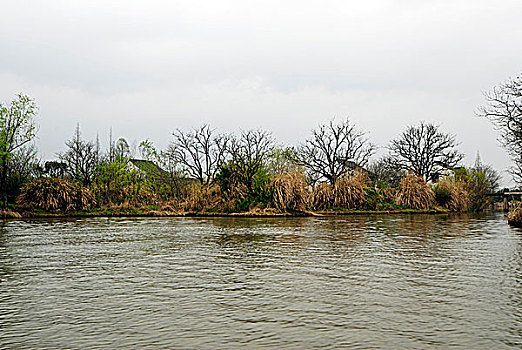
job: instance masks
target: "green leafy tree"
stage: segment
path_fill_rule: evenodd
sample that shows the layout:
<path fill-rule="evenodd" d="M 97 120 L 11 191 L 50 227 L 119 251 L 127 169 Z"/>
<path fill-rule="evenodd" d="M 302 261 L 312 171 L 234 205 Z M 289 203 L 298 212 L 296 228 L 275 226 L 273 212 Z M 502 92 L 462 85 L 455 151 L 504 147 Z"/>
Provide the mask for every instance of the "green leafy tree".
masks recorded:
<path fill-rule="evenodd" d="M 2 194 L 3 207 L 7 209 L 8 199 L 7 183 L 9 170 L 12 163 L 11 160 L 15 152 L 35 138 L 37 131 L 36 117 L 37 115 L 37 107 L 33 99 L 23 94 L 20 94 L 8 105 L 0 103 L 0 191 Z"/>
<path fill-rule="evenodd" d="M 143 163 L 143 168 L 146 173 L 147 183 L 151 190 L 163 198 L 168 198 L 172 199 L 180 196 L 188 183 L 184 177 L 185 170 L 179 166 L 177 152 L 173 149 L 172 145 L 165 151 L 157 150 L 149 139 L 142 141 L 139 145 L 139 150 L 143 159 L 147 161 Z"/>

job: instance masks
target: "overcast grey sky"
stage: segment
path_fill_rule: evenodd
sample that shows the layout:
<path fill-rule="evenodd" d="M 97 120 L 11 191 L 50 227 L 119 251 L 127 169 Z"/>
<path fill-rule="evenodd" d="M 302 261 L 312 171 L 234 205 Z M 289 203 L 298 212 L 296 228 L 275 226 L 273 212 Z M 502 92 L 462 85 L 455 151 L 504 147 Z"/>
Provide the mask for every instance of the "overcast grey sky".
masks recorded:
<path fill-rule="evenodd" d="M 8 102 L 21 91 L 35 98 L 40 109 L 39 147 L 44 159 L 51 159 L 64 148 L 64 141 L 71 137 L 78 121 L 85 137 L 94 139 L 98 131 L 103 142 L 112 126 L 114 136 L 139 141 L 149 138 L 159 147 L 166 147 L 173 129 L 196 127 L 207 122 L 222 132 L 261 127 L 271 131 L 281 143 L 296 144 L 307 137 L 311 129 L 333 117 L 350 117 L 378 145 L 384 147 L 407 126 L 421 120 L 440 123 L 443 130 L 455 133 L 470 165 L 479 151 L 483 161 L 503 170 L 509 166 L 509 160 L 496 141 L 497 134 L 489 122 L 474 116 L 474 111 L 483 101 L 482 92 L 522 70 L 522 0 L 419 1 L 407 0 L 323 1 L 128 1 L 3 1 L 1 5 L 0 39 L 0 101 Z"/>

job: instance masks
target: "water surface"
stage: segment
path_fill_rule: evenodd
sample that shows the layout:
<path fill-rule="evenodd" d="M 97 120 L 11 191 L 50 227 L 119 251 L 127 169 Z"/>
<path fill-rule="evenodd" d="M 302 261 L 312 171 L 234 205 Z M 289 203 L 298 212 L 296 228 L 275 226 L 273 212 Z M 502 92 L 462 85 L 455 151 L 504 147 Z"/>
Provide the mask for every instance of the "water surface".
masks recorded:
<path fill-rule="evenodd" d="M 246 348 L 250 349 L 393 348 L 517 349 L 522 347 L 522 230 L 508 227 L 502 214 L 478 215 L 349 216 L 322 218 L 108 218 L 0 221 L 0 348 L 168 348 L 191 349 Z"/>

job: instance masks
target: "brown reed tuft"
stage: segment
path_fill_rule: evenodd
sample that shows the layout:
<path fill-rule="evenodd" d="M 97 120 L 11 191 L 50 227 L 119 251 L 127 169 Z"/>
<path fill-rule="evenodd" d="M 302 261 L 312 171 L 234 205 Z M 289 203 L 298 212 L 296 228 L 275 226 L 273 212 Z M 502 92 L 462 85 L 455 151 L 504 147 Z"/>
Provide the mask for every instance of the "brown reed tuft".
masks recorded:
<path fill-rule="evenodd" d="M 63 179 L 57 178 L 41 178 L 27 184 L 23 187 L 20 195 L 17 201 L 23 206 L 33 208 L 48 210 L 61 210 L 66 211 L 88 209 L 95 204 L 95 198 L 91 189 L 80 184 Z"/>
<path fill-rule="evenodd" d="M 448 194 L 449 198 L 446 203 L 442 203 L 444 207 L 452 211 L 457 212 L 463 212 L 467 211 L 471 204 L 470 195 L 466 188 L 464 183 L 456 181 L 453 177 L 446 177 L 436 184 L 437 192 L 442 191 Z"/>
<path fill-rule="evenodd" d="M 202 185 L 199 183 L 192 183 L 189 188 L 187 195 L 183 203 L 183 207 L 188 210 L 203 211 L 210 209 L 214 209 L 218 207 L 223 201 L 223 199 L 220 187 L 216 185 Z"/>
<path fill-rule="evenodd" d="M 318 210 L 325 209 L 329 208 L 332 204 L 334 200 L 334 193 L 332 187 L 329 183 L 321 183 L 313 188 L 312 206 L 314 210 Z"/>
<path fill-rule="evenodd" d="M 273 202 L 276 208 L 282 211 L 294 210 L 305 210 L 310 200 L 310 193 L 307 189 L 307 184 L 305 176 L 302 172 L 294 171 L 289 172 L 276 175 L 270 185 L 273 190 Z"/>
<path fill-rule="evenodd" d="M 432 207 L 434 200 L 434 193 L 424 179 L 424 178 L 409 174 L 402 179 L 396 197 L 396 204 L 413 209 L 428 209 Z"/>
<path fill-rule="evenodd" d="M 367 177 L 362 171 L 356 171 L 350 176 L 340 178 L 335 184 L 333 192 L 334 192 L 334 201 L 333 205 L 336 207 L 354 209 L 363 207 L 365 199 L 365 188 L 367 184 Z"/>

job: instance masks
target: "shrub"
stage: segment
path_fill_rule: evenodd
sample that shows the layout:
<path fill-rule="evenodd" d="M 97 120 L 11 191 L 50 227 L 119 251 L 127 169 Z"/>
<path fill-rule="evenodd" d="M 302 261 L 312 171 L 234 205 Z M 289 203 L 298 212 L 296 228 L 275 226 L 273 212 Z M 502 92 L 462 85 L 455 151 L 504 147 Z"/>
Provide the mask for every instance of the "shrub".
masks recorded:
<path fill-rule="evenodd" d="M 428 209 L 432 206 L 434 199 L 434 194 L 433 192 L 424 179 L 424 178 L 409 174 L 401 180 L 400 186 L 396 196 L 396 204 L 413 209 Z"/>
<path fill-rule="evenodd" d="M 520 204 L 519 206 L 515 208 L 512 212 L 509 213 L 508 218 L 508 222 L 512 225 L 522 227 L 522 207 Z"/>
<path fill-rule="evenodd" d="M 216 182 L 221 189 L 224 198 L 226 202 L 226 209 L 230 211 L 247 211 L 256 206 L 266 207 L 272 199 L 273 189 L 270 185 L 271 181 L 271 176 L 266 168 L 260 167 L 252 177 L 248 186 L 238 171 L 237 166 L 231 163 L 222 166 L 216 177 Z"/>
<path fill-rule="evenodd" d="M 492 175 L 487 176 L 486 173 L 475 168 L 468 169 L 464 168 L 456 169 L 455 175 L 456 181 L 462 183 L 468 193 L 469 204 L 469 209 L 472 211 L 482 211 L 491 205 L 491 199 L 486 195 L 494 188 L 494 184 L 492 184 L 491 179 Z M 489 172 L 493 172 L 495 171 L 490 169 Z"/>
<path fill-rule="evenodd" d="M 283 211 L 292 210 L 304 210 L 308 205 L 310 194 L 307 189 L 307 185 L 305 176 L 302 172 L 294 171 L 275 175 L 273 180 L 270 185 L 273 191 L 272 201 L 276 208 Z"/>
<path fill-rule="evenodd" d="M 95 204 L 95 198 L 92 190 L 78 183 L 69 181 L 64 179 L 54 178 L 41 178 L 31 182 L 24 186 L 18 199 L 19 203 L 26 207 L 48 210 L 59 210 L 66 211 L 87 209 Z"/>

